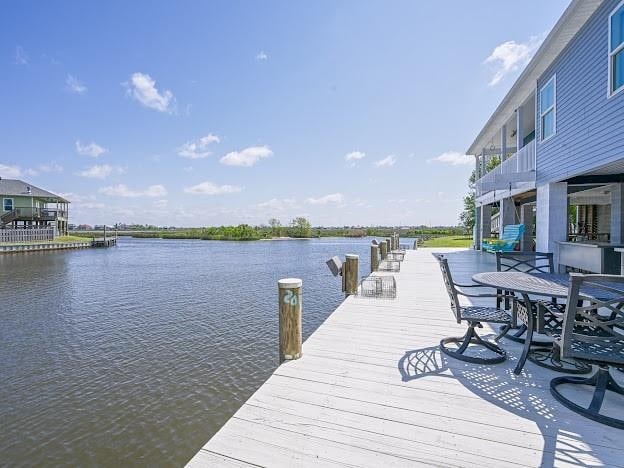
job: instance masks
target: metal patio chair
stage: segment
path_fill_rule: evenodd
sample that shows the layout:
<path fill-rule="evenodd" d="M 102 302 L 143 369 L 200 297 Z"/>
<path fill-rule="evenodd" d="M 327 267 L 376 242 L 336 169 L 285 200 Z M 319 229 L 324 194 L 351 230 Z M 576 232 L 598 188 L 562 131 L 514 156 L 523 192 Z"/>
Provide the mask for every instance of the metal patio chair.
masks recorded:
<path fill-rule="evenodd" d="M 562 356 L 579 360 L 598 366 L 597 372 L 589 378 L 569 376 L 557 377 L 550 382 L 551 393 L 562 404 L 573 411 L 598 422 L 624 430 L 624 420 L 600 413 L 607 390 L 624 396 L 624 388 L 617 383 L 611 375 L 609 369 L 624 366 L 624 277 L 612 275 L 584 275 L 572 273 L 571 277 L 567 305 L 564 313 L 562 335 L 555 342 L 554 346 L 559 348 Z M 595 387 L 593 398 L 587 407 L 582 406 L 562 394 L 559 389 L 563 384 L 574 385 L 585 385 Z M 591 291 L 591 297 L 580 295 L 581 287 L 585 293 Z"/>
<path fill-rule="evenodd" d="M 468 323 L 468 329 L 465 335 L 461 337 L 451 337 L 440 340 L 440 350 L 447 355 L 466 362 L 481 364 L 493 364 L 503 362 L 506 358 L 506 352 L 496 344 L 482 339 L 477 333 L 475 328 L 482 328 L 482 322 L 503 324 L 503 328 L 494 341 L 498 341 L 511 328 L 512 316 L 508 311 L 496 307 L 480 306 L 462 306 L 459 301 L 459 296 L 474 298 L 491 298 L 500 296 L 505 300 L 505 295 L 493 294 L 468 294 L 456 288 L 484 288 L 484 286 L 476 284 L 463 285 L 454 282 L 448 264 L 448 260 L 442 255 L 435 255 L 441 269 L 443 278 L 451 303 L 451 308 L 458 323 L 464 321 Z M 493 357 L 478 357 L 465 354 L 471 344 L 484 347 L 497 355 Z M 457 350 L 452 350 L 447 346 L 454 343 L 458 345 Z"/>
<path fill-rule="evenodd" d="M 497 271 L 502 272 L 513 271 L 529 273 L 555 273 L 553 255 L 553 253 L 533 252 L 496 252 L 496 257 Z M 524 343 L 522 336 L 527 331 L 527 326 L 523 323 L 517 326 L 515 315 L 512 329 L 518 327 L 514 333 L 507 334 L 506 338 L 519 343 Z M 539 301 L 544 303 L 545 307 L 543 312 L 547 313 L 554 308 L 563 312 L 563 308 L 559 308 L 556 298 L 552 298 L 550 302 Z M 504 306 L 506 310 L 510 310 L 510 299 L 504 299 Z M 504 295 L 512 295 L 507 291 L 497 290 L 497 294 Z M 496 305 L 499 309 L 503 300 L 497 297 Z M 531 307 L 536 307 L 534 302 Z"/>

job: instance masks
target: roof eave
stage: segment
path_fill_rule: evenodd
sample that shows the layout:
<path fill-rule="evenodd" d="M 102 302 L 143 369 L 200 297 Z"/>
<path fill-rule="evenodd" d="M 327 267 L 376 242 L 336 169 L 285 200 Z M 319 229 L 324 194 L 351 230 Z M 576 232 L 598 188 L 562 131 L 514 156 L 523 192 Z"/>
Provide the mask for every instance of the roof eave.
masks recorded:
<path fill-rule="evenodd" d="M 517 96 L 520 89 L 528 80 L 536 81 L 539 77 L 558 57 L 602 3 L 605 0 L 572 0 L 572 1 L 547 36 L 540 47 L 486 123 L 465 154 L 476 155 L 486 146 L 492 132 L 492 127 L 512 100 L 517 99 L 523 101 L 529 97 L 531 93 L 527 95 Z M 584 19 L 567 41 L 555 55 L 549 59 L 545 58 L 551 47 L 555 46 L 555 40 L 566 26 L 570 24 L 576 15 L 585 15 Z M 533 76 L 538 65 L 541 65 L 542 71 Z M 547 60 L 546 64 L 541 62 Z"/>

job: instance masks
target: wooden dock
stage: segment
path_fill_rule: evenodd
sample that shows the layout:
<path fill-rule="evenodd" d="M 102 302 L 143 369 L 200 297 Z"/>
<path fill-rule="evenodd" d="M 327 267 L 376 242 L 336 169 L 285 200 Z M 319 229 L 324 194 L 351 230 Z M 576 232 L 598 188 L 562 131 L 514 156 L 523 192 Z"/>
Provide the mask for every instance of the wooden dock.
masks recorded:
<path fill-rule="evenodd" d="M 218 466 L 359 466 L 373 467 L 418 466 L 624 466 L 624 432 L 581 417 L 556 402 L 549 392 L 549 382 L 556 374 L 528 362 L 521 376 L 511 373 L 521 346 L 505 339 L 501 342 L 510 358 L 502 364 L 487 366 L 464 363 L 439 354 L 438 345 L 440 338 L 464 334 L 466 326 L 455 324 L 439 269 L 430 249 L 408 251 L 400 273 L 396 273 L 398 296 L 393 301 L 349 296 L 303 345 L 303 358 L 283 364 L 189 462 L 191 467 Z M 467 282 L 475 272 L 495 270 L 493 256 L 465 250 L 435 249 L 449 253 L 449 261 L 456 281 Z M 621 399 L 606 402 L 608 410 L 624 416 L 624 403 Z M 485 325 L 482 334 L 494 337 L 494 332 Z M 619 373 L 618 379 L 624 382 L 624 373 Z"/>
<path fill-rule="evenodd" d="M 117 243 L 117 237 L 105 237 L 101 238 L 93 238 L 92 242 L 91 243 L 92 247 L 99 247 L 97 248 L 115 246 Z"/>

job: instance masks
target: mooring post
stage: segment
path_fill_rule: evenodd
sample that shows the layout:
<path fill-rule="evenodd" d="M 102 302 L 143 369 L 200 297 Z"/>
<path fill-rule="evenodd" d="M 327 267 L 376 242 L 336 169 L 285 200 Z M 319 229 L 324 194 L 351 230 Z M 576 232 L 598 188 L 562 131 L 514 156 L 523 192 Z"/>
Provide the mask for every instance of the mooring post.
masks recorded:
<path fill-rule="evenodd" d="M 379 246 L 377 245 L 371 245 L 371 252 L 370 250 L 371 259 L 370 257 L 371 272 L 374 272 L 378 270 L 379 262 Z"/>
<path fill-rule="evenodd" d="M 388 246 L 387 241 L 381 241 L 379 245 L 380 245 L 380 252 L 381 260 L 385 260 L 387 258 L 388 250 Z"/>
<path fill-rule="evenodd" d="M 358 287 L 359 267 L 359 256 L 355 254 L 346 254 L 345 270 L 343 273 L 345 276 L 345 295 L 352 295 L 357 294 Z"/>
<path fill-rule="evenodd" d="M 279 352 L 280 364 L 287 360 L 299 359 L 302 355 L 302 280 L 297 278 L 286 278 L 278 281 L 279 313 Z"/>

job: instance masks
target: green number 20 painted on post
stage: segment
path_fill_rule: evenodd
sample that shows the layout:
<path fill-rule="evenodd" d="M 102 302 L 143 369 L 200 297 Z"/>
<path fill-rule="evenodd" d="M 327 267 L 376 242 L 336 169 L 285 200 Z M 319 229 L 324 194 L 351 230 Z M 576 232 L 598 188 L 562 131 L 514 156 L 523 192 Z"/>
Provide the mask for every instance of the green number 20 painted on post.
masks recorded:
<path fill-rule="evenodd" d="M 287 290 L 283 298 L 283 302 L 286 304 L 290 304 L 292 306 L 296 306 L 298 302 L 298 295 L 291 290 Z"/>

